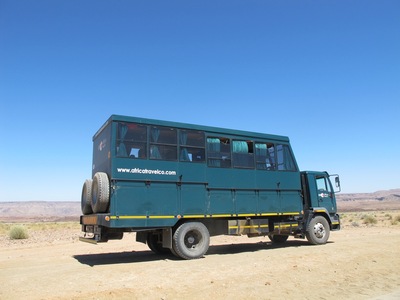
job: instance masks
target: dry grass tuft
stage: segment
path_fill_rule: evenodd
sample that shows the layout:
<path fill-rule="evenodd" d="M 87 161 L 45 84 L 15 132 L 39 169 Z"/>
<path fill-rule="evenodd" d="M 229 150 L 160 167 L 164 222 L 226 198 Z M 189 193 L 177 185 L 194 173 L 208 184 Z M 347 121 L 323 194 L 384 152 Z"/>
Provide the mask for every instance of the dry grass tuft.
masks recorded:
<path fill-rule="evenodd" d="M 22 239 L 26 239 L 29 237 L 27 229 L 24 226 L 20 225 L 15 225 L 13 226 L 12 226 L 9 232 L 9 236 L 11 240 Z"/>
<path fill-rule="evenodd" d="M 347 212 L 339 213 L 340 215 L 342 228 L 347 226 L 348 227 L 353 227 L 374 226 L 381 227 L 400 226 L 400 217 L 399 210 L 384 210 L 382 211 L 358 212 Z"/>

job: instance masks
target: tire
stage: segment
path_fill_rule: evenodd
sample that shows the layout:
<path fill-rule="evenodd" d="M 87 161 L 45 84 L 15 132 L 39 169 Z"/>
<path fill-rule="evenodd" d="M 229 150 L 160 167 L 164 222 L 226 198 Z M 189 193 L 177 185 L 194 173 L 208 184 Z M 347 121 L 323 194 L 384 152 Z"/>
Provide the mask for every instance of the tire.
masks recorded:
<path fill-rule="evenodd" d="M 280 244 L 286 242 L 289 236 L 287 235 L 280 235 L 274 234 L 276 235 L 268 235 L 269 239 L 274 243 Z"/>
<path fill-rule="evenodd" d="M 92 209 L 94 213 L 103 213 L 107 211 L 109 204 L 109 197 L 110 191 L 109 182 L 107 174 L 102 172 L 97 172 L 99 173 L 96 173 L 93 179 L 92 188 Z"/>
<path fill-rule="evenodd" d="M 178 258 L 181 258 L 175 251 L 173 246 L 170 250 L 173 255 Z"/>
<path fill-rule="evenodd" d="M 174 233 L 173 238 L 173 249 L 177 256 L 188 260 L 201 258 L 207 251 L 209 247 L 210 239 L 209 232 L 207 228 L 203 223 L 197 222 L 187 222 L 189 223 L 184 223 L 178 227 Z"/>
<path fill-rule="evenodd" d="M 310 222 L 307 227 L 306 235 L 307 239 L 311 244 L 316 245 L 326 244 L 329 238 L 330 233 L 330 229 L 328 221 L 322 216 L 315 216 Z"/>
<path fill-rule="evenodd" d="M 82 190 L 81 203 L 81 209 L 83 214 L 85 215 L 92 214 L 93 212 L 91 204 L 92 190 L 92 180 L 90 179 L 86 179 L 88 180 L 85 180 Z"/>
<path fill-rule="evenodd" d="M 148 233 L 147 238 L 147 245 L 149 246 L 150 250 L 157 254 L 170 254 L 171 252 L 172 251 L 168 248 L 164 248 L 162 245 L 162 242 L 160 234 L 154 233 Z"/>

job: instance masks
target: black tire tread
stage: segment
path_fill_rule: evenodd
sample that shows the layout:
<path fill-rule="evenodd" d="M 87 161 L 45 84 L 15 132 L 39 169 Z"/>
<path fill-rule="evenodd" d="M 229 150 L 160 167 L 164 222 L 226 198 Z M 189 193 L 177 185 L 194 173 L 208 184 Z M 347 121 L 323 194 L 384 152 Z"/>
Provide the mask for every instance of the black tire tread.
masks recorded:
<path fill-rule="evenodd" d="M 317 215 L 312 218 L 308 225 L 306 233 L 306 237 L 309 243 L 313 244 L 314 245 L 319 245 L 326 244 L 326 243 L 329 238 L 330 233 L 330 229 L 329 224 L 325 217 L 321 216 L 322 215 Z M 325 231 L 325 237 L 321 238 L 316 237 L 313 231 L 314 227 L 317 223 L 321 223 L 324 227 Z"/>
<path fill-rule="evenodd" d="M 81 203 L 81 209 L 83 214 L 85 215 L 92 214 L 93 212 L 91 204 L 92 190 L 92 179 L 86 179 L 83 186 L 82 190 Z"/>
<path fill-rule="evenodd" d="M 159 235 L 155 233 L 148 233 L 147 238 L 147 244 L 151 251 L 152 251 L 157 254 L 170 254 L 171 252 L 169 248 L 166 248 L 162 247 L 162 245 L 159 240 Z"/>
<path fill-rule="evenodd" d="M 174 233 L 173 238 L 173 253 L 182 258 L 188 260 L 201 258 L 207 251 L 209 247 L 210 240 L 210 236 L 207 227 L 203 223 L 199 222 L 188 222 L 182 224 L 178 227 Z M 201 244 L 196 247 L 194 251 L 192 249 L 188 249 L 184 243 L 185 235 L 191 231 L 197 231 L 201 236 Z"/>
<path fill-rule="evenodd" d="M 107 174 L 102 172 L 97 172 L 94 177 L 93 179 L 92 190 L 92 209 L 94 213 L 103 213 L 107 211 L 107 209 L 108 211 L 110 190 L 109 181 Z"/>
<path fill-rule="evenodd" d="M 273 234 L 275 235 L 270 235 L 268 236 L 270 240 L 274 243 L 281 244 L 281 243 L 285 243 L 287 240 L 289 236 L 287 235 L 281 235 Z"/>

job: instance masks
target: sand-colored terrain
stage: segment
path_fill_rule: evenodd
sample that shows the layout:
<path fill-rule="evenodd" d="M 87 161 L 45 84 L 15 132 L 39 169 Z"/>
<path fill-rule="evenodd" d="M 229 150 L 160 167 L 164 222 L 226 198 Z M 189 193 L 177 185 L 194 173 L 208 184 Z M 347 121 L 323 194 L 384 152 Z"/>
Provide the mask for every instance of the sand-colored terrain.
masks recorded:
<path fill-rule="evenodd" d="M 331 233 L 329 244 L 321 246 L 309 246 L 306 241 L 291 238 L 283 245 L 278 246 L 271 244 L 268 238 L 256 238 L 221 236 L 212 238 L 208 254 L 202 259 L 187 261 L 170 256 L 154 255 L 145 244 L 136 243 L 134 234 L 127 234 L 122 241 L 111 241 L 105 244 L 95 245 L 79 242 L 80 229 L 78 224 L 67 223 L 25 224 L 31 237 L 25 240 L 10 240 L 7 234 L 8 224 L 3 224 L 0 233 L 0 299 L 206 299 L 398 299 L 400 295 L 400 211 L 380 211 L 364 213 L 343 213 L 343 230 Z"/>

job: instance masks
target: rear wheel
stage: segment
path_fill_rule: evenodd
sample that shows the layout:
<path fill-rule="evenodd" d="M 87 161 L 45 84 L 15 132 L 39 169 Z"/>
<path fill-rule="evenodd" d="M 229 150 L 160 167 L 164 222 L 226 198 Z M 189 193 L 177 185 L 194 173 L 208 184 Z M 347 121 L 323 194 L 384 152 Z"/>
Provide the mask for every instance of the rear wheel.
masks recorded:
<path fill-rule="evenodd" d="M 148 233 L 147 238 L 147 244 L 152 251 L 157 254 L 170 254 L 171 252 L 172 251 L 168 248 L 164 248 L 162 245 L 162 240 L 161 233 L 155 233 L 151 232 L 153 233 Z"/>
<path fill-rule="evenodd" d="M 110 187 L 109 186 L 109 182 L 107 174 L 102 172 L 97 172 L 99 173 L 96 173 L 93 179 L 92 188 L 92 209 L 94 213 L 102 213 L 107 211 L 109 203 L 109 196 L 110 192 L 109 191 Z"/>
<path fill-rule="evenodd" d="M 287 235 L 280 235 L 274 234 L 276 235 L 270 235 L 268 236 L 270 240 L 274 243 L 282 243 L 286 242 L 289 236 Z"/>
<path fill-rule="evenodd" d="M 184 259 L 197 259 L 202 257 L 207 251 L 209 247 L 210 237 L 209 232 L 207 228 L 203 223 L 197 222 L 187 222 L 189 223 L 184 223 L 177 228 L 173 236 L 173 248 L 176 255 Z"/>
<path fill-rule="evenodd" d="M 180 257 L 175 251 L 173 246 L 170 250 L 172 254 L 176 257 L 180 258 Z"/>
<path fill-rule="evenodd" d="M 92 180 L 90 179 L 86 179 L 88 180 L 85 180 L 82 190 L 81 203 L 81 208 L 82 212 L 84 215 L 91 214 L 93 213 L 92 206 L 91 207 L 92 188 Z"/>
<path fill-rule="evenodd" d="M 328 221 L 322 216 L 315 216 L 310 222 L 308 225 L 306 235 L 308 241 L 312 244 L 317 245 L 324 244 L 326 243 L 328 239 L 330 234 L 330 230 Z"/>

